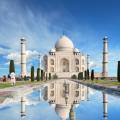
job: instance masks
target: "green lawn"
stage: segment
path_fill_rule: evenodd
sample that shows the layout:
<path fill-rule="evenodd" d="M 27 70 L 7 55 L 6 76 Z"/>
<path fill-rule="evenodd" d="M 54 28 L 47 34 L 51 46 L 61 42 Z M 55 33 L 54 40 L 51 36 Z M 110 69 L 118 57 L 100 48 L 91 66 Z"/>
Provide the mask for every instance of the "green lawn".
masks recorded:
<path fill-rule="evenodd" d="M 120 86 L 120 82 L 107 80 L 92 80 L 94 81 L 89 80 L 85 80 L 82 82 L 94 84 L 99 84 L 107 86 Z"/>
<path fill-rule="evenodd" d="M 35 82 L 27 81 L 20 81 L 15 83 L 17 84 L 14 86 L 26 85 L 33 85 L 38 84 L 46 81 L 33 81 Z M 13 85 L 10 84 L 12 83 L 6 82 L 2 83 L 0 83 L 0 89 L 11 87 L 13 87 Z"/>

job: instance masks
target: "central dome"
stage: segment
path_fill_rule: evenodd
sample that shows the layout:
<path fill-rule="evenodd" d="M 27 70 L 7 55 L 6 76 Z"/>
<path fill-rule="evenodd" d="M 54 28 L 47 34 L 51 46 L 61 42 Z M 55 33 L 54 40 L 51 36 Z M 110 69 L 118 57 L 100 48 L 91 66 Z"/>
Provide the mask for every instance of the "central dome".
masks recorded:
<path fill-rule="evenodd" d="M 61 51 L 72 50 L 74 49 L 74 46 L 72 42 L 67 36 L 64 35 L 56 42 L 55 47 L 57 51 Z"/>

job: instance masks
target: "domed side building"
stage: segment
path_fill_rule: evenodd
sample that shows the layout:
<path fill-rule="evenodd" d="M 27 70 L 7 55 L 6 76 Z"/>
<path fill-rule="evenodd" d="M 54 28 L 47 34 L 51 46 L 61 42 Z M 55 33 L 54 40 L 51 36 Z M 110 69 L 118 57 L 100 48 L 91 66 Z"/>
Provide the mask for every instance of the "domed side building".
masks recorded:
<path fill-rule="evenodd" d="M 78 75 L 79 72 L 84 72 L 86 69 L 86 58 L 84 54 L 80 53 L 79 49 L 75 48 L 72 41 L 66 36 L 64 35 L 56 42 L 55 47 L 56 48 L 52 48 L 49 52 L 49 54 L 44 56 L 45 65 L 45 69 L 48 74 L 51 73 L 51 75 L 55 75 L 55 73 L 58 77 L 59 78 L 71 78 L 71 76 L 75 74 L 76 75 Z"/>

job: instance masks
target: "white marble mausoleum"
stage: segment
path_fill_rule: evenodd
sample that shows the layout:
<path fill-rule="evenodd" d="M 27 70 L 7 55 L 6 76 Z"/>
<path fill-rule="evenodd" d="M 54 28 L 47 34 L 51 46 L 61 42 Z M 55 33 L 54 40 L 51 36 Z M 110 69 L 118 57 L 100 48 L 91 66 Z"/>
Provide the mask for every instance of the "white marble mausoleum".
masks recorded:
<path fill-rule="evenodd" d="M 84 72 L 86 69 L 86 56 L 82 53 L 78 50 L 80 49 L 75 48 L 73 43 L 67 36 L 63 35 L 56 43 L 54 48 L 52 48 L 49 52 L 49 54 L 44 56 L 45 65 L 45 69 L 48 74 L 51 73 L 52 75 L 56 74 L 59 78 L 71 78 L 71 77 L 73 74 L 78 75 L 79 72 Z"/>

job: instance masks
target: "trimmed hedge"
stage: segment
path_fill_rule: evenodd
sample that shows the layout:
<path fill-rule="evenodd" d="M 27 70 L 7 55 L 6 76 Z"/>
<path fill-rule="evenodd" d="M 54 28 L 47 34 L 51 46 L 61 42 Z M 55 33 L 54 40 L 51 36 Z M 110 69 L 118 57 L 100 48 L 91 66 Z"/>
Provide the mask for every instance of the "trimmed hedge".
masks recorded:
<path fill-rule="evenodd" d="M 31 69 L 31 80 L 33 83 L 34 79 L 34 66 L 32 66 Z"/>
<path fill-rule="evenodd" d="M 45 79 L 44 78 L 44 72 L 45 71 L 41 70 L 41 80 Z"/>
<path fill-rule="evenodd" d="M 40 81 L 40 68 L 37 68 L 37 81 Z"/>
<path fill-rule="evenodd" d="M 15 73 L 15 71 L 14 60 L 10 60 L 9 70 L 9 74 L 13 72 Z"/>
<path fill-rule="evenodd" d="M 77 76 L 75 74 L 70 77 L 73 79 L 77 79 Z"/>
<path fill-rule="evenodd" d="M 57 79 L 58 77 L 55 73 L 52 77 L 53 79 Z"/>
<path fill-rule="evenodd" d="M 120 81 L 120 61 L 118 61 L 118 65 L 117 72 L 117 79 L 119 83 Z"/>
<path fill-rule="evenodd" d="M 49 80 L 51 80 L 51 73 L 49 73 Z"/>
<path fill-rule="evenodd" d="M 94 70 L 91 70 L 91 80 L 94 80 Z"/>
<path fill-rule="evenodd" d="M 79 80 L 83 80 L 83 72 L 79 72 L 81 73 L 78 73 L 78 78 Z"/>

